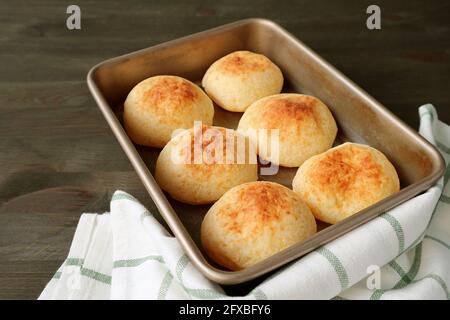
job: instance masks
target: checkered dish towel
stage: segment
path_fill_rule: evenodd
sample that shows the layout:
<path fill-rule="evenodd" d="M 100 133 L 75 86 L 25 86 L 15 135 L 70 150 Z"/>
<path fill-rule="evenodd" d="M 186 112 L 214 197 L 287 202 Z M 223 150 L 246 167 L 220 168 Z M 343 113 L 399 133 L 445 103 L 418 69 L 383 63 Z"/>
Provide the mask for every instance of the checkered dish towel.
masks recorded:
<path fill-rule="evenodd" d="M 266 299 L 449 299 L 450 269 L 450 188 L 445 186 L 450 176 L 448 167 L 444 178 L 426 192 L 381 215 L 373 220 L 284 267 L 243 297 L 231 297 L 226 295 L 220 286 L 209 281 L 194 267 L 180 245 L 136 199 L 124 192 L 118 190 L 112 197 L 109 214 L 83 214 L 80 219 L 68 257 L 44 289 L 39 299 Z M 450 127 L 439 121 L 434 107 L 428 104 L 418 109 L 421 118 L 420 133 L 440 150 L 448 163 L 450 159 Z M 379 271 L 380 287 L 376 289 L 375 273 L 368 274 L 371 265 L 382 266 Z"/>

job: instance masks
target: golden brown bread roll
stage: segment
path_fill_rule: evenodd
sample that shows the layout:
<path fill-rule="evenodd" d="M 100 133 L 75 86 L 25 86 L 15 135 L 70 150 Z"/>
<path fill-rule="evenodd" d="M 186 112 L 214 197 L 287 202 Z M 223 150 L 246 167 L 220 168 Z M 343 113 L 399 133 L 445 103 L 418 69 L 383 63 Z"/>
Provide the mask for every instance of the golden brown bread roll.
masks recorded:
<path fill-rule="evenodd" d="M 186 130 L 174 137 L 162 150 L 157 160 L 155 172 L 155 178 L 161 188 L 166 191 L 175 199 L 188 204 L 205 204 L 214 202 L 222 196 L 226 191 L 235 186 L 246 182 L 258 180 L 258 170 L 255 151 L 249 147 L 248 139 L 233 130 L 217 127 L 199 126 Z M 245 147 L 238 157 L 238 145 Z M 234 147 L 226 146 L 229 142 L 233 143 Z M 228 149 L 230 158 L 226 153 Z"/>
<path fill-rule="evenodd" d="M 236 51 L 225 56 L 213 63 L 209 68 L 205 74 L 202 81 L 202 85 L 209 96 L 221 107 L 229 111 L 238 112 L 243 112 L 253 102 L 263 97 L 278 93 L 281 91 L 283 84 L 283 76 L 279 68 L 265 56 L 248 51 Z"/>
<path fill-rule="evenodd" d="M 316 222 L 309 209 L 299 196 L 289 189 L 279 184 L 259 181 L 242 184 L 233 188 L 227 192 L 210 208 L 201 225 L 201 241 L 206 252 L 215 262 L 232 270 L 239 270 L 250 266 L 298 242 L 306 239 L 316 232 Z"/>
<path fill-rule="evenodd" d="M 386 157 L 379 151 L 366 145 L 351 143 L 345 143 L 307 160 L 298 170 L 293 182 L 293 190 L 298 193 L 307 204 L 317 219 L 329 223 L 334 224 L 399 191 L 399 180 L 396 170 Z"/>
<path fill-rule="evenodd" d="M 211 125 L 213 120 L 214 110 L 212 102 L 206 94 L 196 85 L 188 80 L 180 77 L 163 75 L 159 76 L 151 77 L 142 81 L 135 86 L 128 95 L 124 105 L 124 126 L 128 135 L 134 143 L 152 147 L 162 147 L 169 141 L 174 130 L 182 128 L 189 128 L 193 126 L 195 120 L 201 121 L 206 125 Z"/>
<path fill-rule="evenodd" d="M 286 167 L 298 167 L 307 159 L 314 155 L 324 152 L 331 147 L 336 136 L 337 132 L 337 127 L 333 117 L 327 106 L 318 99 L 307 95 L 287 93 L 288 94 L 279 94 L 266 97 L 255 102 L 246 110 L 239 123 L 238 130 L 245 134 L 250 129 L 267 129 L 269 138 L 273 133 L 273 129 L 279 129 L 279 146 L 278 150 L 271 150 L 271 146 L 268 139 L 264 140 L 254 135 L 249 135 L 252 142 L 258 146 L 258 153 L 261 158 Z"/>

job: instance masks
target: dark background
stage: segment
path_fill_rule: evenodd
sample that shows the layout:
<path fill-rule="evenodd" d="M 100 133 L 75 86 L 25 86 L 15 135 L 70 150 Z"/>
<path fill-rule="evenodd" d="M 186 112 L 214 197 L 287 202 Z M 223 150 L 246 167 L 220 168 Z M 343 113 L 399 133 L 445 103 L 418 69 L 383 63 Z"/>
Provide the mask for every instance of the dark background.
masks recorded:
<path fill-rule="evenodd" d="M 429 101 L 435 105 L 442 120 L 450 124 L 450 6 L 448 1 L 243 1 L 218 0 L 214 1 L 66 1 L 61 0 L 17 1 L 0 1 L 0 298 L 36 298 L 67 255 L 76 224 L 82 212 L 103 212 L 109 209 L 109 199 L 115 189 L 122 189 L 134 195 L 153 211 L 154 206 L 96 106 L 87 89 L 85 78 L 89 69 L 102 60 L 243 18 L 260 17 L 271 19 L 280 24 L 321 55 L 397 115 L 414 128 L 418 127 L 417 107 Z M 382 30 L 371 31 L 366 28 L 366 9 L 369 4 L 379 4 L 382 12 Z M 74 3 L 81 7 L 82 30 L 70 31 L 66 28 L 66 7 Z"/>

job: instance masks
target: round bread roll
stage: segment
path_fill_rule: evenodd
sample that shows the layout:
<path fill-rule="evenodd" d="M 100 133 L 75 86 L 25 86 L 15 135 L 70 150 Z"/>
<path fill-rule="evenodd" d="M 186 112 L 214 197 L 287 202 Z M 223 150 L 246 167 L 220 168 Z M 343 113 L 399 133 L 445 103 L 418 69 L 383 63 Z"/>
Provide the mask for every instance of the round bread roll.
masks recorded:
<path fill-rule="evenodd" d="M 201 240 L 204 248 L 208 255 L 217 263 L 232 270 L 238 270 L 246 268 L 298 242 L 305 240 L 316 232 L 316 222 L 310 210 L 297 194 L 291 190 L 277 183 L 260 181 L 239 185 L 226 192 L 208 211 L 201 225 Z"/>
<path fill-rule="evenodd" d="M 352 215 L 398 191 L 400 187 L 399 180 L 396 170 L 386 157 L 379 151 L 368 146 L 354 143 L 345 143 L 321 154 L 308 159 L 298 170 L 293 181 L 293 190 L 298 193 L 310 208 L 316 218 L 327 223 L 334 224 Z"/>
<path fill-rule="evenodd" d="M 314 155 L 324 152 L 332 146 L 337 133 L 337 127 L 333 117 L 326 105 L 316 98 L 307 95 L 287 93 L 266 97 L 255 102 L 245 112 L 240 120 L 238 130 L 247 135 L 257 147 L 259 156 L 265 160 L 286 167 L 298 167 L 307 159 Z M 278 148 L 273 150 L 270 138 L 276 137 L 274 129 L 279 129 L 278 136 Z M 267 129 L 266 134 L 261 131 L 254 135 L 250 129 Z M 264 136 L 268 137 L 262 140 Z"/>
<path fill-rule="evenodd" d="M 181 77 L 164 75 L 166 76 L 159 76 L 151 77 L 142 81 L 135 86 L 128 95 L 124 104 L 124 111 L 123 118 L 126 131 L 128 135 L 134 143 L 141 145 L 153 147 L 162 147 L 169 141 L 174 130 L 182 128 L 186 129 L 192 127 L 195 120 L 201 121 L 206 125 L 211 125 L 213 120 L 214 110 L 213 104 L 209 97 L 195 84 Z"/>
<path fill-rule="evenodd" d="M 202 84 L 207 94 L 221 107 L 229 111 L 238 112 L 243 112 L 253 102 L 263 97 L 278 93 L 281 91 L 283 84 L 283 76 L 279 68 L 265 56 L 247 51 L 237 51 L 223 57 L 212 64 L 203 77 Z"/>
<path fill-rule="evenodd" d="M 176 200 L 190 204 L 206 204 L 214 202 L 222 196 L 226 191 L 235 186 L 247 182 L 258 180 L 258 169 L 255 149 L 250 147 L 248 139 L 234 130 L 219 127 L 195 126 L 189 130 L 185 130 L 177 135 L 163 148 L 157 160 L 155 172 L 155 178 L 162 189 L 166 191 Z"/>

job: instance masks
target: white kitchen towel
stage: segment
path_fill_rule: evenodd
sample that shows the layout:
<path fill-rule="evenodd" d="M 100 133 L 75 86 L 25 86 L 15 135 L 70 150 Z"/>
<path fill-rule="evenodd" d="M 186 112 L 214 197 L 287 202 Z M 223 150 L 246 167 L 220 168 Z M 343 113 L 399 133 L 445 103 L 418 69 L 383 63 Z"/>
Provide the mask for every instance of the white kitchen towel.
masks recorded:
<path fill-rule="evenodd" d="M 83 214 L 80 219 L 68 257 L 41 294 L 39 299 L 284 299 L 449 299 L 450 269 L 450 188 L 445 188 L 450 176 L 450 171 L 447 166 L 445 177 L 427 191 L 309 254 L 284 267 L 243 297 L 228 297 L 220 286 L 209 281 L 194 267 L 178 243 L 136 199 L 122 191 L 116 191 L 111 200 L 110 213 L 100 214 Z M 436 112 L 432 105 L 424 105 L 419 110 L 421 120 L 420 133 L 440 149 L 447 163 L 450 159 L 450 127 L 438 120 Z"/>

